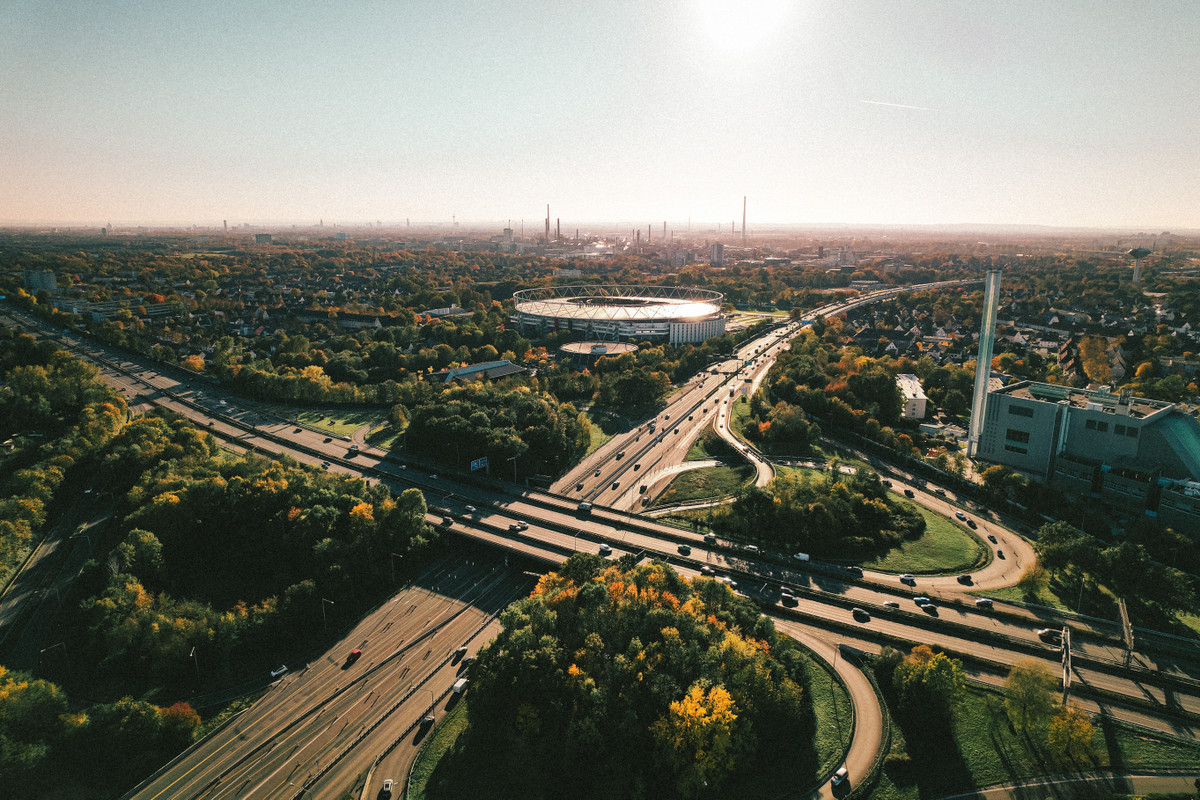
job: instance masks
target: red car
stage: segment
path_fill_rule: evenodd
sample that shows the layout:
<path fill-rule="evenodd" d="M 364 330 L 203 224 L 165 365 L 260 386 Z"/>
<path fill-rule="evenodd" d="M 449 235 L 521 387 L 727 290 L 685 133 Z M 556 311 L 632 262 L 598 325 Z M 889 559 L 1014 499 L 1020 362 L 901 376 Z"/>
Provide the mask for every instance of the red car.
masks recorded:
<path fill-rule="evenodd" d="M 346 665 L 348 666 L 356 662 L 360 658 L 362 654 L 362 649 L 356 648 L 349 653 L 346 659 Z"/>

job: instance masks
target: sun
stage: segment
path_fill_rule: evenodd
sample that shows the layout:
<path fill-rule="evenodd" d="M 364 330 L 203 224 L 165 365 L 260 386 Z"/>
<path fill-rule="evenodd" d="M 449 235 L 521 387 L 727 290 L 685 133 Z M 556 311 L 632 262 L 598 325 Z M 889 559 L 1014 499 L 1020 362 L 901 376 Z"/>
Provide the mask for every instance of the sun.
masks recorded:
<path fill-rule="evenodd" d="M 775 32 L 783 21 L 792 4 L 789 0 L 697 0 L 704 25 L 714 43 L 723 49 L 739 52 L 746 51 L 761 43 Z"/>

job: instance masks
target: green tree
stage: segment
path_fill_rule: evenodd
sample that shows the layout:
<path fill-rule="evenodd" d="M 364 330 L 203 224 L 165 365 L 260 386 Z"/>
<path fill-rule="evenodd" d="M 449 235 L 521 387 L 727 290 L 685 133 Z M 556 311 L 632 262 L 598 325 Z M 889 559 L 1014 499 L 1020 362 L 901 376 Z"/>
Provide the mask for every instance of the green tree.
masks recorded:
<path fill-rule="evenodd" d="M 1056 708 L 1055 691 L 1057 687 L 1057 680 L 1050 668 L 1040 661 L 1025 659 L 1017 662 L 1011 667 L 1005 681 L 1006 698 L 1005 705 L 1010 718 L 1018 729 L 1027 733 L 1032 733 L 1043 729 Z"/>

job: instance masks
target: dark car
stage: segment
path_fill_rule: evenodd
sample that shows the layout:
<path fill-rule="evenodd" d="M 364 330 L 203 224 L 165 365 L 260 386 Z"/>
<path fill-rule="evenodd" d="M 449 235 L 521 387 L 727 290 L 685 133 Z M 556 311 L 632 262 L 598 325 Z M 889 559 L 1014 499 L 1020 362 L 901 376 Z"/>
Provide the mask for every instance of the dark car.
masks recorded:
<path fill-rule="evenodd" d="M 971 575 L 967 574 L 962 574 L 957 577 L 957 582 L 961 584 L 967 585 L 971 585 L 973 583 L 973 579 Z"/>
<path fill-rule="evenodd" d="M 323 440 L 324 443 L 328 443 L 332 441 L 332 437 L 325 437 Z"/>
<path fill-rule="evenodd" d="M 865 622 L 870 620 L 870 614 L 864 609 L 856 607 L 852 609 L 852 616 L 856 621 Z"/>
<path fill-rule="evenodd" d="M 914 498 L 915 494 L 913 490 L 905 488 L 903 494 L 908 498 Z"/>
<path fill-rule="evenodd" d="M 360 648 L 356 648 L 349 653 L 346 658 L 345 665 L 349 666 L 355 663 L 362 655 L 362 651 Z"/>
<path fill-rule="evenodd" d="M 968 519 L 966 524 L 973 530 L 977 529 L 977 524 L 974 519 Z"/>
<path fill-rule="evenodd" d="M 989 534 L 988 534 L 987 538 L 992 544 L 998 543 L 998 541 L 995 535 Z"/>
<path fill-rule="evenodd" d="M 691 555 L 691 549 L 689 545 L 685 544 L 680 544 L 677 549 L 680 555 Z"/>
<path fill-rule="evenodd" d="M 844 568 L 846 574 L 855 577 L 863 577 L 863 571 L 861 567 L 857 566 L 848 566 Z"/>
<path fill-rule="evenodd" d="M 1061 645 L 1062 641 L 1062 633 L 1060 629 L 1046 628 L 1037 631 L 1037 635 L 1041 640 L 1050 644 Z"/>

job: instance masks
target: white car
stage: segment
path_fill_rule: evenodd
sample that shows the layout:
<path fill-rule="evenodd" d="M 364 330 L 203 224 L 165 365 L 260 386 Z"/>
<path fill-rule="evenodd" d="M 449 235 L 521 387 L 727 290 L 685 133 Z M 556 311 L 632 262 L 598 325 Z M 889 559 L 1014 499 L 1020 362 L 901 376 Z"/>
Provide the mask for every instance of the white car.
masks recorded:
<path fill-rule="evenodd" d="M 382 800 L 389 800 L 392 796 L 394 783 L 394 779 L 386 779 L 383 783 L 378 797 Z"/>
<path fill-rule="evenodd" d="M 843 766 L 837 770 L 831 780 L 831 785 L 835 787 L 841 786 L 848 781 L 848 772 L 847 768 Z"/>
<path fill-rule="evenodd" d="M 467 513 L 472 514 L 476 513 L 477 509 L 471 505 L 465 505 L 465 509 Z"/>
<path fill-rule="evenodd" d="M 960 511 L 955 511 L 955 516 L 958 520 L 966 522 L 967 518 L 964 512 Z"/>

